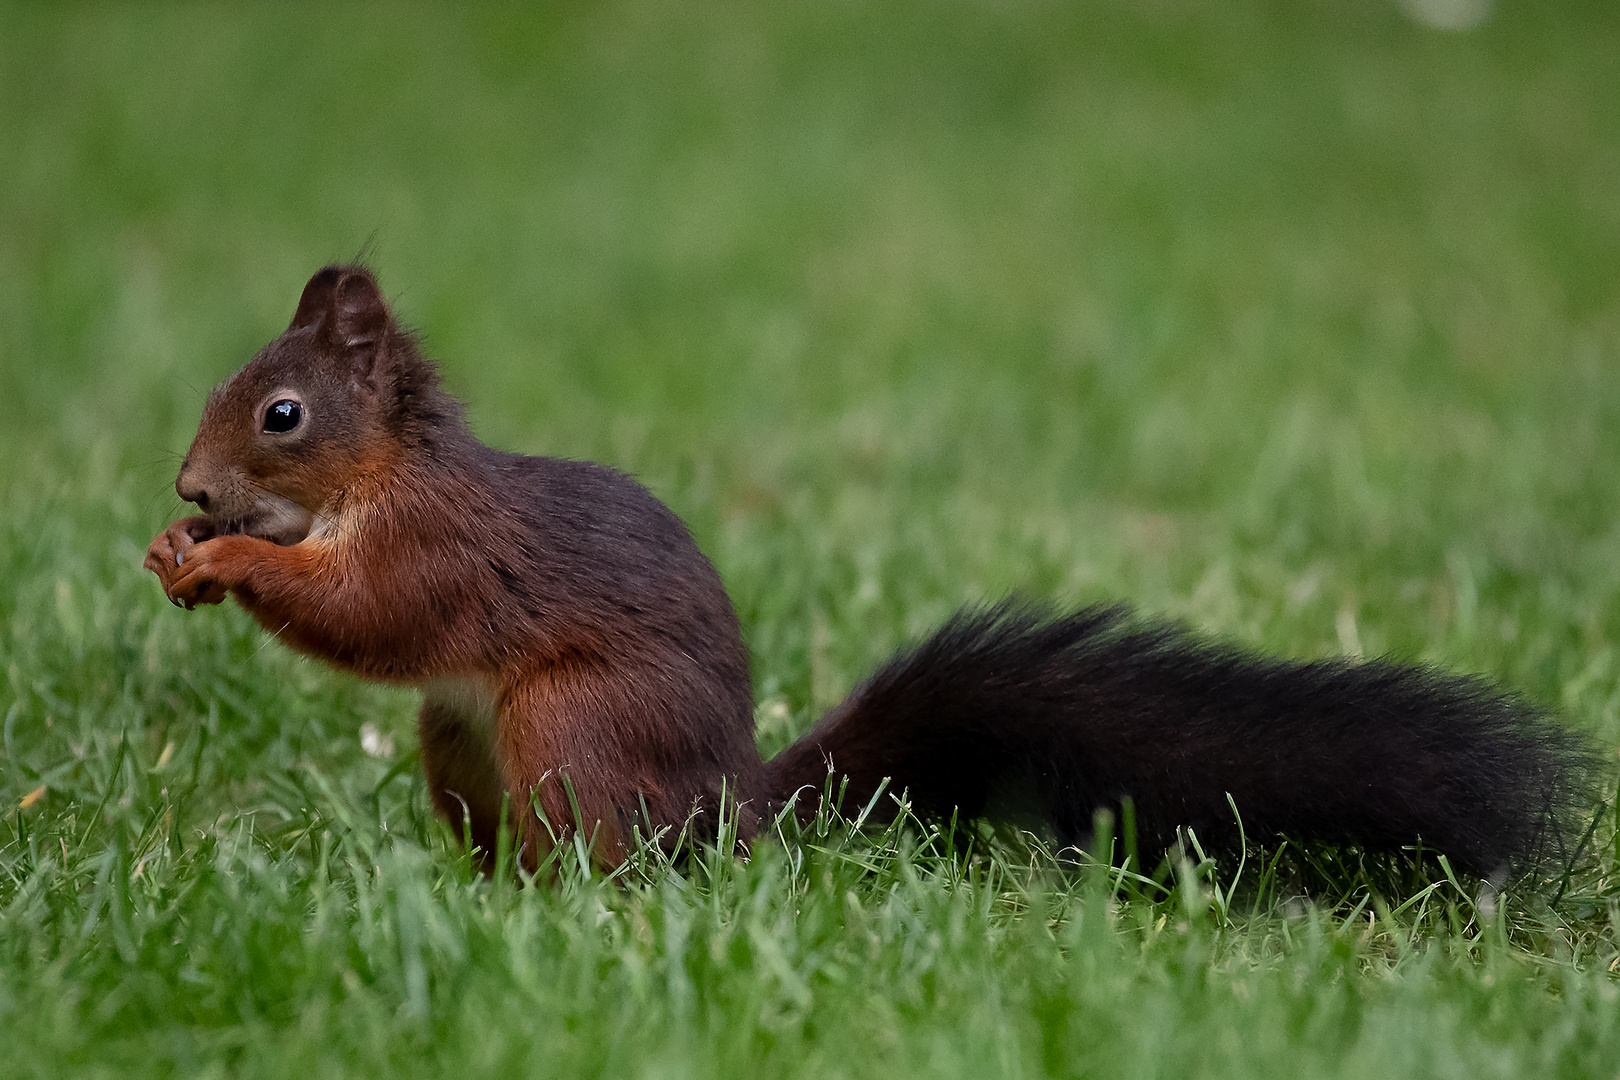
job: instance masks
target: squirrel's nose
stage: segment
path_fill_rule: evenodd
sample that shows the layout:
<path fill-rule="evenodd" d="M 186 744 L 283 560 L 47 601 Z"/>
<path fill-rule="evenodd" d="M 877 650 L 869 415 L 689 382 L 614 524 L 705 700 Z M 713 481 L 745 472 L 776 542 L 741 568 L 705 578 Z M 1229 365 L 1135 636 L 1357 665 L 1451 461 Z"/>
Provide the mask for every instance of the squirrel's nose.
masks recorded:
<path fill-rule="evenodd" d="M 206 488 L 197 483 L 186 475 L 186 471 L 182 470 L 181 474 L 177 478 L 175 486 L 177 493 L 182 500 L 194 503 L 205 512 L 209 510 L 210 496 Z"/>

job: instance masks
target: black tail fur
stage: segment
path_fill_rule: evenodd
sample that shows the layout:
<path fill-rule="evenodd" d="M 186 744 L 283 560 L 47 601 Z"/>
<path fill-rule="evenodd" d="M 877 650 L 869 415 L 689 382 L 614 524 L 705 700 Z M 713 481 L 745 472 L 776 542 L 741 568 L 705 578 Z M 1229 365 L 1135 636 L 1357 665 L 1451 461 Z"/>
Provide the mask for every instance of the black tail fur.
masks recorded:
<path fill-rule="evenodd" d="M 849 776 L 846 800 L 861 806 L 886 778 L 924 814 L 976 816 L 1032 810 L 1068 842 L 1088 836 L 1095 811 L 1132 799 L 1142 851 L 1168 848 L 1178 826 L 1191 826 L 1204 843 L 1231 844 L 1237 837 L 1229 793 L 1251 839 L 1279 835 L 1388 851 L 1419 842 L 1482 877 L 1569 857 L 1595 804 L 1598 759 L 1588 739 L 1553 722 L 1543 711 L 1477 677 L 1386 660 L 1282 661 L 1209 642 L 1180 627 L 1140 623 L 1124 606 L 1094 606 L 1066 615 L 1010 602 L 961 612 L 931 638 L 895 658 L 767 766 L 771 793 L 778 805 L 805 787 L 819 794 L 829 770 Z"/>

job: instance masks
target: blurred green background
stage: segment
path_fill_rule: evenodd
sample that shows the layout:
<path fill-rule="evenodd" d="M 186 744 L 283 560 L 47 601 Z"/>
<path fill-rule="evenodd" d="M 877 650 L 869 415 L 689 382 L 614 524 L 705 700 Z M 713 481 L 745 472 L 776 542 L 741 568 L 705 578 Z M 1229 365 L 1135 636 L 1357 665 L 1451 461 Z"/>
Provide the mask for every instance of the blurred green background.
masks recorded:
<path fill-rule="evenodd" d="M 278 887 L 300 896 L 321 859 L 300 847 L 370 791 L 375 820 L 344 826 L 373 845 L 414 842 L 437 854 L 398 873 L 413 882 L 453 856 L 431 829 L 410 757 L 412 696 L 358 685 L 267 644 L 237 609 L 175 613 L 138 565 L 146 540 L 181 509 L 170 485 L 208 389 L 285 326 L 306 277 L 323 263 L 365 255 L 488 441 L 503 448 L 602 460 L 635 473 L 690 522 L 732 589 L 754 656 L 762 745 L 776 748 L 892 649 L 968 601 L 1017 591 L 1070 603 L 1116 597 L 1288 655 L 1396 651 L 1504 678 L 1614 747 L 1620 736 L 1620 8 L 1611 3 L 1347 2 L 625 3 L 487 6 L 0 4 L 0 792 L 11 832 L 1 831 L 0 930 L 12 972 L 0 1014 L 89 1069 L 96 1033 L 148 1022 L 283 1033 L 294 1020 L 187 1011 L 184 970 L 220 992 L 242 979 L 292 979 L 275 958 L 159 961 L 148 1013 L 94 1004 L 122 976 L 90 914 L 156 828 L 168 875 L 152 910 L 191 926 L 187 837 L 247 828 L 287 870 Z M 1613 954 L 1613 894 L 1600 874 L 1575 922 L 1597 971 Z M 397 742 L 400 771 L 359 748 L 362 720 Z M 1465 33 L 1427 26 L 1410 11 L 1437 11 L 1488 16 Z M 130 1035 L 131 1059 L 199 1063 Z M 1304 1036 L 1285 1025 L 1275 1064 L 1285 1069 Z M 242 931 L 298 934 L 294 914 Z M 1448 976 L 1502 1007 L 1477 974 Z M 850 1040 L 850 1069 L 879 1043 Z M 1060 1053 L 1047 1072 L 1083 1067 Z"/>

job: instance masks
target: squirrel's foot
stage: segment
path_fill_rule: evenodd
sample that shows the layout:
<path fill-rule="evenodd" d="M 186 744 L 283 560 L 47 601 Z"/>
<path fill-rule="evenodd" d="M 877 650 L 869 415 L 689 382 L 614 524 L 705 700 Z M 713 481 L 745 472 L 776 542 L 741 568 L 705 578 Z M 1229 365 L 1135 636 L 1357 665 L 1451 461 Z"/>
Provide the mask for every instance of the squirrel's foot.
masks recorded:
<path fill-rule="evenodd" d="M 190 610 L 198 604 L 217 604 L 223 602 L 229 587 L 221 579 L 210 548 L 216 546 L 206 540 L 213 533 L 213 525 L 205 518 L 198 516 L 175 522 L 158 535 L 149 546 L 143 566 L 156 574 L 171 602 Z M 196 537 L 205 538 L 201 543 Z"/>

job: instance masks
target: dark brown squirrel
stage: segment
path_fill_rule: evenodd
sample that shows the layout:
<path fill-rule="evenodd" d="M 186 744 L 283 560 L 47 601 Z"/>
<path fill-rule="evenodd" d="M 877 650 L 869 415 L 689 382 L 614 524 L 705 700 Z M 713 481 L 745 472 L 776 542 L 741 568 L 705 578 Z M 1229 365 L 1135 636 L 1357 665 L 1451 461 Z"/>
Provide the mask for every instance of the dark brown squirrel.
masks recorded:
<path fill-rule="evenodd" d="M 507 454 L 481 445 L 365 267 L 326 266 L 307 283 L 289 328 L 211 393 L 175 488 L 202 513 L 172 524 L 151 543 L 146 561 L 176 605 L 219 604 L 227 593 L 291 647 L 371 679 L 421 687 L 420 752 L 436 809 L 486 854 L 494 851 L 505 800 L 515 816 L 522 861 L 531 867 L 576 822 L 602 864 L 622 862 L 634 826 L 654 830 L 713 820 L 727 798 L 737 800 L 739 837 L 746 843 L 766 813 L 817 805 L 831 772 L 847 778 L 846 803 L 863 806 L 885 781 L 924 814 L 970 818 L 1010 810 L 1042 818 L 1061 841 L 1087 838 L 1097 810 L 1132 807 L 1142 851 L 1163 850 L 1188 826 L 1207 843 L 1233 843 L 1239 823 L 1251 839 L 1283 835 L 1387 851 L 1418 843 L 1480 876 L 1568 855 L 1600 769 L 1590 743 L 1521 699 L 1477 678 L 1395 661 L 1290 661 L 1260 657 L 1103 604 L 1066 613 L 1014 602 L 963 610 L 930 638 L 889 662 L 779 756 L 763 764 L 755 745 L 749 659 L 721 579 L 676 515 L 628 475 L 593 463 Z"/>

